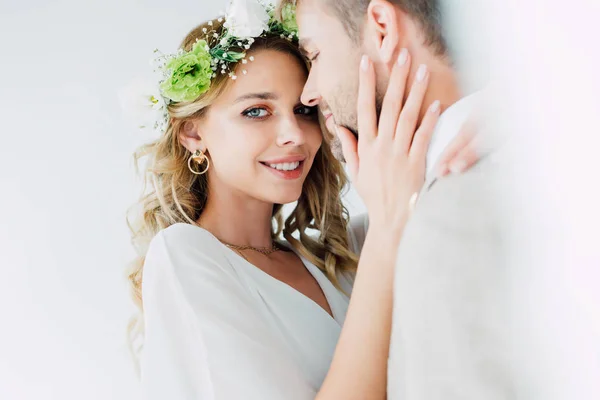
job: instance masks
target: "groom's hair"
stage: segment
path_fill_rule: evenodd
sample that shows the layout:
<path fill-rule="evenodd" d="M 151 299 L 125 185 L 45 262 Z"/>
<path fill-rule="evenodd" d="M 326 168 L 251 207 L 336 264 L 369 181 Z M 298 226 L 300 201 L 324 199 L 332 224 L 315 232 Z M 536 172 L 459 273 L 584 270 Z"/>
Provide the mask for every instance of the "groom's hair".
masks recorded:
<path fill-rule="evenodd" d="M 439 55 L 446 55 L 447 51 L 447 46 L 442 34 L 441 23 L 440 0 L 386 0 L 390 3 L 398 7 L 416 21 L 420 26 L 424 34 L 425 44 L 431 47 L 434 52 Z M 349 36 L 356 44 L 362 41 L 362 31 L 369 4 L 371 0 L 320 0 L 328 7 L 341 22 Z M 288 3 L 297 3 L 303 0 L 282 0 L 281 5 Z"/>

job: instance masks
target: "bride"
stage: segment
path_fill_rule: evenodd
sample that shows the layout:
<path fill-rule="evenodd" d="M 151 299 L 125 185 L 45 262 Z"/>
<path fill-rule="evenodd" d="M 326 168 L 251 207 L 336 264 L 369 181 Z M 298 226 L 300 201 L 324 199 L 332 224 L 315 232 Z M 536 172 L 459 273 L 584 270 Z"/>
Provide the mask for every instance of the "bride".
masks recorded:
<path fill-rule="evenodd" d="M 381 118 L 394 123 L 377 133 L 373 67 L 367 58 L 361 66 L 360 104 L 360 119 L 373 122 L 373 132 L 361 132 L 360 169 L 356 174 L 368 210 L 369 230 L 364 216 L 350 222 L 340 199 L 346 180 L 341 163 L 333 157 L 329 144 L 330 137 L 317 110 L 302 104 L 299 99 L 307 77 L 307 65 L 297 47 L 292 8 L 284 11 L 282 23 L 273 19 L 271 9 L 264 10 L 262 27 L 254 29 L 239 23 L 234 14 L 201 25 L 188 34 L 177 54 L 159 58 L 160 92 L 148 98 L 158 116 L 154 124 L 161 136 L 136 151 L 136 159 L 146 157 L 146 189 L 131 225 L 133 242 L 139 255 L 129 276 L 135 300 L 143 312 L 136 332 L 144 334 L 140 363 L 144 399 L 255 399 L 259 400 L 376 398 L 385 393 L 385 374 L 391 322 L 392 275 L 398 244 L 415 195 L 423 185 L 426 149 L 439 115 L 439 104 L 434 102 L 418 127 L 397 123 L 420 110 L 429 76 L 414 84 L 402 110 L 402 93 L 387 93 Z M 390 87 L 405 87 L 410 63 L 395 64 Z M 358 374 L 366 381 L 369 393 L 354 393 L 346 378 Z M 384 168 L 378 152 L 384 147 L 397 149 Z M 282 205 L 296 202 L 292 213 L 283 221 Z M 352 138 L 343 137 L 347 152 L 352 152 Z"/>

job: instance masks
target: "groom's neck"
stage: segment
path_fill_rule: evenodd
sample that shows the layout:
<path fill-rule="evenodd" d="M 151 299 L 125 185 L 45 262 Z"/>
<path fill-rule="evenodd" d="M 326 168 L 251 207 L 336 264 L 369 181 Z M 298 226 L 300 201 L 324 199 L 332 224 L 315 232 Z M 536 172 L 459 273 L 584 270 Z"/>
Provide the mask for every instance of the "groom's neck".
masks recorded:
<path fill-rule="evenodd" d="M 413 59 L 413 64 L 412 71 L 417 71 L 419 65 L 426 64 L 430 73 L 430 78 L 428 87 L 421 111 L 421 118 L 434 101 L 439 100 L 441 104 L 441 108 L 442 112 L 456 102 L 461 99 L 462 95 L 459 86 L 458 75 L 451 65 L 445 60 L 437 56 L 432 55 L 430 52 L 426 51 L 421 54 L 416 53 Z M 416 78 L 413 73 L 411 81 Z"/>
<path fill-rule="evenodd" d="M 448 67 L 438 69 L 433 69 L 431 72 L 429 88 L 426 94 L 424 104 L 423 103 L 422 115 L 426 112 L 428 107 L 436 100 L 441 101 L 441 110 L 442 112 L 449 107 L 462 98 L 463 96 L 459 88 L 458 80 L 455 71 Z"/>

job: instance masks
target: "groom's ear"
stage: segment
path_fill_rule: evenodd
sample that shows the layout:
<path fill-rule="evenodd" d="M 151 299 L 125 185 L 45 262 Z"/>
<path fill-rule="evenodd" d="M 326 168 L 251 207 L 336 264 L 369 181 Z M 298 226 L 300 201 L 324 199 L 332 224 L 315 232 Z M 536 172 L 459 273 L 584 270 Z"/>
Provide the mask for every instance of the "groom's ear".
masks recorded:
<path fill-rule="evenodd" d="M 367 12 L 367 20 L 365 32 L 365 41 L 367 45 L 373 49 L 373 56 L 377 56 L 382 63 L 389 64 L 395 59 L 402 43 L 402 38 L 405 36 L 403 31 L 404 27 L 403 21 L 404 13 L 390 2 L 386 0 L 372 0 L 369 5 Z"/>

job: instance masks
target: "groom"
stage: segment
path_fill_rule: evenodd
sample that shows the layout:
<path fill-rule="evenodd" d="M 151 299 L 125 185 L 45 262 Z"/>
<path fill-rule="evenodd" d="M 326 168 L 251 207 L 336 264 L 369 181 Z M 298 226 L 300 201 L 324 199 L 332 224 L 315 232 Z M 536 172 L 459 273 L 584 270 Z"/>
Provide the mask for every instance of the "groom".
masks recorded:
<path fill-rule="evenodd" d="M 390 75 L 390 60 L 395 59 L 401 48 L 407 48 L 412 56 L 413 72 L 420 63 L 428 66 L 431 76 L 428 92 L 423 103 L 425 108 L 436 99 L 441 101 L 443 114 L 434 134 L 427 160 L 427 181 L 411 220 L 406 228 L 400 249 L 395 281 L 394 310 L 388 374 L 388 398 L 405 400 L 456 399 L 511 399 L 515 385 L 509 351 L 508 274 L 500 239 L 501 221 L 508 220 L 506 208 L 496 206 L 503 195 L 493 152 L 464 174 L 451 174 L 464 170 L 465 164 L 442 165 L 434 169 L 439 156 L 469 117 L 473 108 L 473 96 L 464 96 L 459 88 L 458 77 L 442 27 L 439 0 L 297 0 L 297 15 L 301 47 L 313 65 L 301 100 L 308 106 L 320 105 L 326 117 L 358 134 L 356 112 L 359 62 L 364 53 L 373 60 L 378 78 L 378 104 L 381 105 Z"/>

